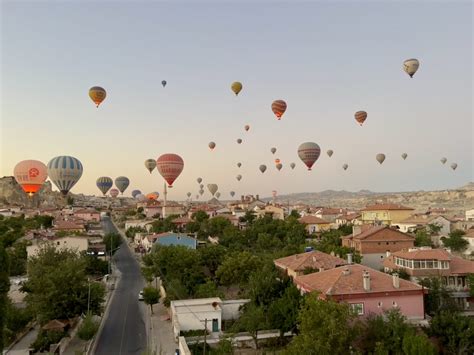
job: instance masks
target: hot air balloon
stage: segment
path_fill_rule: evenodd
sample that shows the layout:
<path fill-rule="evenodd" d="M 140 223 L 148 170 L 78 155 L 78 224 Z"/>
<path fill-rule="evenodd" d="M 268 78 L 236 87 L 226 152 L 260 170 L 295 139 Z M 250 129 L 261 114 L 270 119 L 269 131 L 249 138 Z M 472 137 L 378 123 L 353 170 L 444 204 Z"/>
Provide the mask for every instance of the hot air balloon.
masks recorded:
<path fill-rule="evenodd" d="M 287 109 L 287 105 L 285 101 L 281 100 L 276 100 L 272 103 L 271 108 L 271 109 L 279 121 Z"/>
<path fill-rule="evenodd" d="M 96 181 L 96 185 L 103 194 L 105 196 L 106 194 L 113 185 L 113 180 L 109 177 L 102 176 L 104 177 L 99 177 Z"/>
<path fill-rule="evenodd" d="M 104 88 L 97 86 L 93 86 L 95 87 L 90 88 L 89 92 L 89 96 L 96 105 L 96 107 L 100 107 L 99 106 L 103 101 L 106 97 L 106 92 Z"/>
<path fill-rule="evenodd" d="M 240 174 L 236 176 L 236 178 L 239 182 L 242 178 L 242 174 L 241 176 Z"/>
<path fill-rule="evenodd" d="M 167 81 L 166 80 L 162 80 L 161 85 L 162 83 L 163 88 L 164 87 L 167 85 Z"/>
<path fill-rule="evenodd" d="M 408 155 L 407 154 L 407 153 L 403 153 L 401 156 L 405 161 Z"/>
<path fill-rule="evenodd" d="M 276 154 L 275 153 L 277 149 L 274 147 L 273 146 L 270 150 L 272 154 Z"/>
<path fill-rule="evenodd" d="M 215 198 L 219 198 L 221 194 L 219 193 L 221 192 L 216 192 L 215 196 L 217 197 Z"/>
<path fill-rule="evenodd" d="M 230 191 L 231 198 L 232 197 L 236 196 L 235 195 L 235 192 L 234 191 Z"/>
<path fill-rule="evenodd" d="M 48 176 L 47 172 L 47 168 L 45 164 L 39 161 L 35 160 L 25 160 L 18 163 L 14 168 L 14 176 L 16 181 L 22 188 L 24 192 L 31 196 L 41 189 L 43 184 L 46 180 Z"/>
<path fill-rule="evenodd" d="M 275 164 L 277 164 L 281 162 L 280 159 L 276 158 L 278 159 L 275 159 L 274 163 L 275 161 Z"/>
<path fill-rule="evenodd" d="M 138 194 L 135 198 L 139 201 L 145 201 L 147 199 L 145 195 L 141 194 Z"/>
<path fill-rule="evenodd" d="M 136 196 L 141 194 L 141 191 L 139 190 L 133 190 L 131 194 L 133 198 L 136 198 Z"/>
<path fill-rule="evenodd" d="M 280 171 L 282 169 L 282 165 L 283 164 L 279 163 L 277 165 L 276 163 L 276 168 Z"/>
<path fill-rule="evenodd" d="M 293 161 L 290 165 L 291 169 L 293 170 L 295 167 L 296 165 Z"/>
<path fill-rule="evenodd" d="M 298 148 L 298 155 L 303 162 L 308 168 L 310 171 L 313 165 L 318 159 L 321 151 L 319 145 L 313 142 L 306 142 L 301 144 Z"/>
<path fill-rule="evenodd" d="M 276 190 L 272 190 L 272 197 L 275 198 L 276 198 L 277 194 L 277 191 Z"/>
<path fill-rule="evenodd" d="M 148 193 L 146 196 L 147 199 L 153 201 L 157 200 L 159 197 L 159 193 L 157 192 L 150 192 L 152 193 Z"/>
<path fill-rule="evenodd" d="M 146 159 L 144 165 L 145 163 L 145 167 L 149 170 L 150 173 L 150 175 L 155 168 L 156 166 L 156 160 L 152 159 Z"/>
<path fill-rule="evenodd" d="M 218 185 L 216 184 L 208 184 L 207 187 L 210 193 L 214 196 L 215 194 L 218 190 Z"/>
<path fill-rule="evenodd" d="M 333 150 L 328 150 L 327 153 L 328 156 L 331 157 L 332 157 L 333 153 L 334 153 Z"/>
<path fill-rule="evenodd" d="M 342 166 L 344 170 L 347 170 L 348 166 L 348 164 L 343 164 L 343 166 Z"/>
<path fill-rule="evenodd" d="M 188 192 L 187 195 L 188 198 L 192 197 L 191 196 L 191 192 Z"/>
<path fill-rule="evenodd" d="M 259 166 L 259 170 L 263 173 L 265 172 L 267 168 L 265 164 L 264 166 L 263 164 Z"/>
<path fill-rule="evenodd" d="M 122 194 L 126 190 L 130 183 L 129 179 L 128 178 L 124 176 L 120 176 L 115 179 L 115 185 Z"/>
<path fill-rule="evenodd" d="M 83 172 L 83 167 L 81 162 L 77 159 L 73 157 L 69 156 L 59 156 L 52 159 L 47 165 L 48 169 L 48 175 L 51 180 L 57 187 L 63 195 L 66 195 L 69 191 L 78 181 L 81 177 Z"/>
<path fill-rule="evenodd" d="M 202 184 L 199 185 L 201 190 L 202 189 L 204 188 L 204 185 Z"/>
<path fill-rule="evenodd" d="M 158 171 L 161 175 L 167 182 L 170 189 L 173 183 L 181 173 L 184 167 L 184 162 L 182 158 L 178 155 L 170 153 L 166 154 L 162 154 L 157 160 L 157 167 Z"/>
<path fill-rule="evenodd" d="M 198 177 L 196 181 L 198 182 L 199 185 L 202 181 L 202 178 L 200 177 Z"/>
<path fill-rule="evenodd" d="M 443 163 L 441 164 L 445 164 L 447 162 L 447 158 L 444 157 L 439 160 Z"/>
<path fill-rule="evenodd" d="M 412 78 L 414 74 L 415 74 L 419 67 L 419 62 L 417 59 L 413 58 L 404 61 L 403 66 L 404 71 Z"/>
<path fill-rule="evenodd" d="M 450 167 L 454 170 L 456 170 L 456 169 L 458 165 L 456 163 L 452 163 Z"/>
<path fill-rule="evenodd" d="M 237 164 L 238 169 L 239 168 L 240 168 L 242 164 L 239 162 Z"/>
<path fill-rule="evenodd" d="M 202 189 L 201 190 L 200 188 L 199 193 L 201 196 L 204 194 L 204 190 Z"/>
<path fill-rule="evenodd" d="M 119 194 L 119 190 L 115 188 L 112 189 L 111 188 L 109 193 L 112 198 L 116 198 Z"/>
<path fill-rule="evenodd" d="M 381 164 L 383 163 L 386 157 L 385 158 L 385 154 L 381 153 L 380 153 L 376 155 L 376 160 Z"/>
<path fill-rule="evenodd" d="M 355 120 L 362 126 L 365 121 L 367 118 L 367 112 L 363 111 L 357 111 L 355 114 Z"/>
<path fill-rule="evenodd" d="M 216 145 L 215 142 L 209 142 L 208 146 L 212 151 L 214 149 Z"/>
<path fill-rule="evenodd" d="M 237 139 L 237 143 L 240 144 L 242 143 L 242 139 L 238 138 L 240 139 Z"/>
<path fill-rule="evenodd" d="M 245 125 L 244 127 L 245 131 L 249 131 L 250 127 L 249 125 Z"/>
<path fill-rule="evenodd" d="M 238 82 L 233 82 L 231 85 L 231 89 L 235 94 L 237 96 L 239 94 L 243 87 L 242 83 Z"/>

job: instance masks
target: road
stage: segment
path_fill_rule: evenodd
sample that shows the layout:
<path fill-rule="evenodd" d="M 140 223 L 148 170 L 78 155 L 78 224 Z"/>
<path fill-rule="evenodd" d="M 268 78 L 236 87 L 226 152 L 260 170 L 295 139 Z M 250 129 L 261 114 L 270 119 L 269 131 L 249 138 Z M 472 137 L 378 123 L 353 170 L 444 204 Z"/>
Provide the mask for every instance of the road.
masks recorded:
<path fill-rule="evenodd" d="M 112 298 L 104 323 L 102 331 L 98 339 L 95 354 L 101 355 L 142 354 L 147 348 L 147 339 L 145 319 L 145 306 L 138 299 L 138 294 L 145 284 L 141 274 L 140 266 L 132 254 L 129 248 L 124 244 L 115 254 L 113 258 L 115 264 L 121 274 L 120 280 Z M 114 232 L 118 232 L 108 217 L 104 217 L 102 223 L 103 228 L 106 233 Z"/>

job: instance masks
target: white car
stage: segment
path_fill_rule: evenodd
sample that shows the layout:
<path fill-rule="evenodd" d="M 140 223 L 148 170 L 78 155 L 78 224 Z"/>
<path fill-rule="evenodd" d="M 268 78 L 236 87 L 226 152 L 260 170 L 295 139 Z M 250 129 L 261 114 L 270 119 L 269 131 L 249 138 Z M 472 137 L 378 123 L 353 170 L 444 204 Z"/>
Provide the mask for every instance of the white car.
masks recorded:
<path fill-rule="evenodd" d="M 141 301 L 143 301 L 144 300 L 143 291 L 140 291 L 138 296 L 138 300 Z"/>

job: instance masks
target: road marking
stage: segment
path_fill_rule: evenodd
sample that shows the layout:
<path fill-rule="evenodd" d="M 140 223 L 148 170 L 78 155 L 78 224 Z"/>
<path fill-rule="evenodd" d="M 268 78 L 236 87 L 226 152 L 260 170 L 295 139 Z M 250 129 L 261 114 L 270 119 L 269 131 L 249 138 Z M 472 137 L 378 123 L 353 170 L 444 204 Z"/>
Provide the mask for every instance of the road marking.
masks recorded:
<path fill-rule="evenodd" d="M 119 355 L 122 354 L 122 348 L 124 336 L 126 324 L 127 315 L 128 313 L 128 309 L 129 307 L 127 306 L 126 308 L 124 320 L 122 332 L 121 340 L 120 344 Z M 126 304 L 128 305 L 130 296 L 129 296 Z"/>

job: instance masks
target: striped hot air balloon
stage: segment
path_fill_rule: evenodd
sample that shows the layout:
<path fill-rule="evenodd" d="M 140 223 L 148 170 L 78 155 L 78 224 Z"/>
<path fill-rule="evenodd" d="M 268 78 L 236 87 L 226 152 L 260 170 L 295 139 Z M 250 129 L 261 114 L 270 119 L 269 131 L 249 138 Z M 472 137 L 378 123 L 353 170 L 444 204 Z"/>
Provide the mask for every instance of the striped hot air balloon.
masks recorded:
<path fill-rule="evenodd" d="M 305 142 L 300 145 L 298 149 L 298 155 L 303 162 L 308 168 L 308 170 L 311 170 L 312 166 L 317 161 L 319 157 L 321 152 L 320 148 L 318 144 L 313 142 Z"/>
<path fill-rule="evenodd" d="M 99 177 L 96 181 L 96 185 L 103 194 L 105 196 L 106 194 L 113 185 L 113 181 L 110 177 L 102 176 L 103 177 Z"/>
<path fill-rule="evenodd" d="M 184 161 L 179 155 L 171 153 L 167 153 L 160 156 L 157 160 L 157 167 L 158 171 L 168 184 L 168 187 L 171 188 L 173 183 L 179 176 L 183 170 L 184 166 Z"/>
<path fill-rule="evenodd" d="M 365 121 L 367 118 L 367 112 L 363 111 L 357 111 L 354 116 L 355 116 L 355 120 L 362 126 Z"/>
<path fill-rule="evenodd" d="M 52 182 L 53 182 L 63 195 L 66 195 L 78 181 L 81 177 L 83 172 L 83 167 L 81 162 L 76 158 L 69 156 L 59 156 L 52 159 L 47 165 L 48 169 L 48 175 Z"/>
<path fill-rule="evenodd" d="M 97 86 L 93 86 L 95 87 L 90 88 L 89 92 L 89 96 L 96 105 L 96 107 L 100 107 L 98 106 L 103 102 L 106 97 L 106 92 L 104 88 Z"/>
<path fill-rule="evenodd" d="M 279 121 L 287 109 L 287 105 L 285 101 L 283 100 L 276 100 L 272 103 L 271 108 L 271 109 Z"/>
<path fill-rule="evenodd" d="M 115 188 L 112 188 L 109 193 L 112 198 L 116 198 L 119 194 L 119 190 Z"/>
<path fill-rule="evenodd" d="M 141 191 L 139 190 L 133 190 L 131 194 L 133 198 L 136 198 L 136 196 L 141 194 Z"/>
<path fill-rule="evenodd" d="M 155 168 L 156 166 L 156 160 L 152 159 L 148 159 L 146 160 L 145 160 L 144 164 L 147 169 L 150 173 L 150 175 Z"/>
<path fill-rule="evenodd" d="M 45 164 L 39 161 L 35 160 L 25 160 L 18 163 L 14 168 L 14 176 L 16 181 L 22 188 L 24 192 L 31 196 L 40 190 L 40 189 L 46 180 L 48 176 L 47 172 L 47 168 Z"/>
<path fill-rule="evenodd" d="M 130 181 L 127 177 L 123 176 L 122 176 L 115 178 L 115 185 L 122 194 L 126 190 L 130 183 Z"/>

